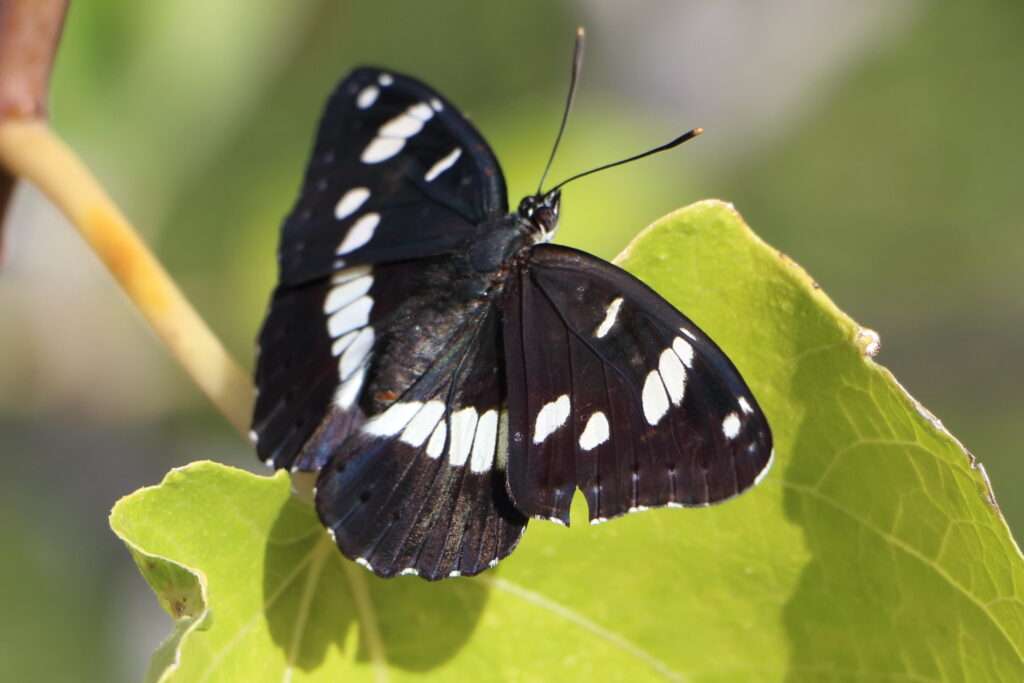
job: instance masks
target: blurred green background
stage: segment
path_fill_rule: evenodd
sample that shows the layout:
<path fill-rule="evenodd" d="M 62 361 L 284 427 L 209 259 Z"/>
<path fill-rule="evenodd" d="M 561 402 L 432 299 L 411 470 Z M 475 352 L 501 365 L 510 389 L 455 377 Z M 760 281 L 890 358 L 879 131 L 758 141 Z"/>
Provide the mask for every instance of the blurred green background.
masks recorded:
<path fill-rule="evenodd" d="M 565 192 L 560 240 L 610 258 L 649 221 L 699 198 L 732 200 L 759 235 L 803 264 L 840 306 L 883 338 L 880 360 L 984 462 L 1010 526 L 1024 530 L 1024 464 L 1021 460 L 1024 223 L 1020 216 L 1024 50 L 1024 3 L 754 1 L 618 3 L 614 2 L 426 3 L 220 0 L 143 3 L 72 3 L 52 85 L 53 124 L 96 171 L 228 347 L 247 366 L 274 276 L 278 223 L 292 203 L 325 97 L 348 68 L 365 61 L 418 75 L 458 102 L 488 138 L 504 165 L 513 202 L 534 188 L 558 123 L 575 25 L 587 26 L 589 42 L 580 95 L 553 177 L 636 152 L 699 124 L 708 134 L 675 152 L 582 181 Z M 105 522 L 117 497 L 159 480 L 169 468 L 205 457 L 257 470 L 253 455 L 186 380 L 77 236 L 33 189 L 22 186 L 8 217 L 6 254 L 0 277 L 0 441 L 5 471 L 0 484 L 0 582 L 6 615 L 0 628 L 0 668 L 6 680 L 139 681 L 149 655 L 171 627 Z"/>

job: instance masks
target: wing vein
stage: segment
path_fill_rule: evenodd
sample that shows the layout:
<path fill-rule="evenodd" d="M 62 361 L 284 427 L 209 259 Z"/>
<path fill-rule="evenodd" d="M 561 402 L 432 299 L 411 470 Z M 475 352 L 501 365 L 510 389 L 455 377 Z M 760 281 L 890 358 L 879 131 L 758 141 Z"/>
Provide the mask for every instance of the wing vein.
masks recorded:
<path fill-rule="evenodd" d="M 536 279 L 536 285 L 548 301 L 569 332 L 574 336 L 606 366 L 610 366 L 620 377 L 633 395 L 634 400 L 639 398 L 634 385 L 621 369 L 609 360 L 582 335 L 576 330 L 571 325 L 541 282 Z"/>

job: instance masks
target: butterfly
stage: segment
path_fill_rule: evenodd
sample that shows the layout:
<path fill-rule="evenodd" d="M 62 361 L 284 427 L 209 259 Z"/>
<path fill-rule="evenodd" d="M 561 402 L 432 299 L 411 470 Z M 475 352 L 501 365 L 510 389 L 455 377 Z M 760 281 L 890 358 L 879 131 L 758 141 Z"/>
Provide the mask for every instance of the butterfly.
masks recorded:
<path fill-rule="evenodd" d="M 568 525 L 570 504 L 577 487 L 583 492 L 592 524 L 649 508 L 705 506 L 728 498 L 757 483 L 773 457 L 771 432 L 764 414 L 730 359 L 690 320 L 634 276 L 581 250 L 550 244 L 558 223 L 562 185 L 528 196 L 510 213 L 501 167 L 485 140 L 446 98 L 414 78 L 375 68 L 357 68 L 340 83 L 328 100 L 298 200 L 282 226 L 278 282 L 259 339 L 252 438 L 261 459 L 275 468 L 317 472 L 315 511 L 343 553 L 380 576 L 415 575 L 432 580 L 482 572 L 513 552 L 531 517 Z"/>

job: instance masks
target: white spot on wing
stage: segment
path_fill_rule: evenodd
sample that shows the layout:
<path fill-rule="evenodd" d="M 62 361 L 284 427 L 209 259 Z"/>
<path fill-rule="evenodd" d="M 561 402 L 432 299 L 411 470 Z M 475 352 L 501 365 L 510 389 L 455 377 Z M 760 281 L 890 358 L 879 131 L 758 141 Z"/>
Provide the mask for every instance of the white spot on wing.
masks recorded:
<path fill-rule="evenodd" d="M 366 372 L 365 368 L 361 368 L 357 373 L 343 382 L 337 391 L 334 400 L 335 404 L 344 410 L 348 410 L 354 404 L 360 393 Z"/>
<path fill-rule="evenodd" d="M 368 188 L 364 187 L 358 187 L 349 190 L 344 194 L 335 206 L 335 217 L 339 220 L 343 220 L 352 214 L 361 207 L 370 196 L 370 192 Z"/>
<path fill-rule="evenodd" d="M 446 423 L 442 420 L 436 426 L 432 434 L 426 450 L 427 454 L 430 458 L 436 459 L 442 455 L 445 443 L 447 431 Z"/>
<path fill-rule="evenodd" d="M 353 371 L 365 365 L 365 361 L 372 349 L 375 339 L 373 327 L 366 327 L 360 331 L 349 347 L 343 353 L 339 362 L 339 375 L 342 380 L 346 380 Z"/>
<path fill-rule="evenodd" d="M 642 408 L 646 421 L 651 425 L 656 425 L 668 410 L 669 400 L 659 374 L 655 369 L 647 374 L 642 391 Z"/>
<path fill-rule="evenodd" d="M 363 427 L 364 432 L 377 436 L 392 436 L 404 430 L 424 405 L 418 401 L 411 401 L 394 403 L 383 412 L 370 419 Z"/>
<path fill-rule="evenodd" d="M 442 102 L 438 98 L 434 98 L 430 100 L 430 105 L 434 111 L 440 112 L 443 108 Z"/>
<path fill-rule="evenodd" d="M 378 87 L 374 85 L 369 85 L 362 89 L 359 93 L 356 100 L 357 107 L 360 109 L 366 109 L 373 105 L 376 100 L 380 92 Z"/>
<path fill-rule="evenodd" d="M 332 314 L 350 304 L 368 292 L 373 283 L 373 276 L 367 275 L 343 283 L 332 288 L 325 300 L 324 307 L 325 314 Z"/>
<path fill-rule="evenodd" d="M 607 441 L 610 433 L 608 420 L 602 411 L 596 411 L 590 416 L 582 433 L 579 438 L 579 447 L 585 451 L 589 451 Z"/>
<path fill-rule="evenodd" d="M 425 121 L 405 113 L 392 119 L 382 126 L 378 133 L 378 137 L 389 137 L 405 139 L 409 138 L 418 133 L 423 127 Z"/>
<path fill-rule="evenodd" d="M 337 255 L 343 255 L 353 251 L 363 246 L 372 239 L 375 230 L 380 221 L 380 214 L 372 212 L 362 216 L 351 226 L 344 239 L 337 249 Z"/>
<path fill-rule="evenodd" d="M 451 436 L 449 450 L 449 463 L 454 466 L 464 466 L 472 448 L 478 417 L 477 411 L 472 407 L 466 407 L 451 415 Z"/>
<path fill-rule="evenodd" d="M 409 423 L 400 437 L 402 441 L 415 447 L 420 447 L 429 437 L 445 413 L 445 404 L 438 400 L 431 400 L 426 403 Z"/>
<path fill-rule="evenodd" d="M 673 342 L 672 348 L 684 365 L 688 368 L 692 368 L 692 364 L 694 356 L 694 350 L 691 344 L 685 340 L 679 337 L 676 337 Z"/>
<path fill-rule="evenodd" d="M 672 404 L 678 406 L 682 401 L 684 395 L 686 382 L 686 369 L 672 348 L 666 348 L 659 357 L 659 371 Z"/>
<path fill-rule="evenodd" d="M 372 571 L 372 566 L 370 562 L 364 557 L 355 558 L 355 562 L 360 565 L 371 571 Z"/>
<path fill-rule="evenodd" d="M 429 121 L 433 116 L 434 112 L 428 104 L 420 102 L 410 107 L 406 112 L 406 114 L 414 117 L 424 122 Z"/>
<path fill-rule="evenodd" d="M 732 440 L 739 434 L 741 423 L 738 416 L 735 412 L 731 412 L 723 419 L 722 426 L 723 433 L 727 439 Z"/>
<path fill-rule="evenodd" d="M 568 418 L 570 411 L 570 399 L 567 394 L 563 394 L 554 401 L 545 404 L 538 412 L 534 428 L 533 443 L 540 444 L 550 435 L 564 425 Z"/>
<path fill-rule="evenodd" d="M 492 409 L 485 412 L 478 420 L 470 462 L 470 468 L 472 472 L 482 473 L 490 470 L 494 459 L 496 447 L 498 420 L 498 414 L 496 410 Z"/>
<path fill-rule="evenodd" d="M 403 568 L 399 573 L 400 576 L 419 576 L 419 572 L 416 568 L 412 567 Z"/>
<path fill-rule="evenodd" d="M 336 357 L 340 355 L 355 339 L 358 335 L 358 331 L 350 331 L 334 341 L 332 345 L 332 355 Z"/>
<path fill-rule="evenodd" d="M 254 430 L 249 430 L 248 435 L 249 439 L 252 445 L 256 445 L 259 441 L 259 437 L 258 433 Z"/>
<path fill-rule="evenodd" d="M 328 319 L 328 331 L 331 338 L 337 338 L 350 331 L 367 325 L 373 304 L 373 298 L 366 296 L 362 296 L 343 308 L 332 314 Z"/>
<path fill-rule="evenodd" d="M 363 163 L 368 164 L 372 164 L 379 163 L 388 159 L 395 155 L 404 147 L 405 139 L 401 138 L 375 137 L 367 146 L 364 150 L 360 158 Z"/>
<path fill-rule="evenodd" d="M 685 328 L 680 328 L 680 330 L 685 336 L 689 337 L 689 338 L 694 341 L 698 341 L 695 335 L 691 332 Z"/>
<path fill-rule="evenodd" d="M 378 82 L 383 86 L 389 86 L 394 83 L 394 79 L 390 74 L 386 73 L 381 73 L 378 78 Z"/>
<path fill-rule="evenodd" d="M 456 147 L 448 154 L 433 165 L 424 176 L 426 181 L 430 182 L 434 180 L 444 172 L 453 166 L 461 156 L 461 148 Z"/>
<path fill-rule="evenodd" d="M 745 397 L 741 396 L 738 400 L 738 403 L 743 413 L 748 414 L 752 414 L 754 411 L 752 407 Z"/>
<path fill-rule="evenodd" d="M 498 439 L 496 447 L 495 463 L 498 469 L 503 471 L 507 469 L 509 436 L 508 425 L 508 410 L 503 408 L 500 412 L 499 417 L 497 437 Z"/>
<path fill-rule="evenodd" d="M 432 109 L 426 103 L 418 103 L 411 106 L 404 112 L 386 122 L 380 129 L 364 150 L 360 158 L 363 163 L 370 164 L 380 163 L 392 157 L 402 150 L 407 139 L 411 138 L 422 130 L 424 125 L 433 115 Z"/>
<path fill-rule="evenodd" d="M 617 297 L 611 302 L 607 308 L 604 320 L 599 325 L 594 334 L 598 338 L 603 338 L 611 329 L 615 323 L 621 306 L 623 302 L 623 297 Z"/>

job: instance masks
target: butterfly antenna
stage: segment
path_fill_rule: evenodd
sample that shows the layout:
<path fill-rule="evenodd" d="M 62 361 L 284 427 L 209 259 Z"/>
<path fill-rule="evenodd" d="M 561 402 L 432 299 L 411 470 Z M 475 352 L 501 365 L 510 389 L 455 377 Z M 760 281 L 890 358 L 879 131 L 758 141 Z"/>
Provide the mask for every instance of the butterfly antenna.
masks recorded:
<path fill-rule="evenodd" d="M 570 84 L 561 122 L 553 147 L 537 189 L 539 195 L 548 174 L 567 123 L 568 116 L 574 100 L 577 87 L 578 76 L 581 69 L 585 33 L 583 27 L 577 28 L 573 56 Z"/>
<path fill-rule="evenodd" d="M 572 176 L 560 182 L 545 194 L 549 194 L 559 189 L 568 183 L 591 174 L 634 161 L 674 148 L 691 139 L 703 133 L 703 128 L 695 128 L 690 130 L 669 142 L 639 154 L 617 161 L 600 166 Z"/>

